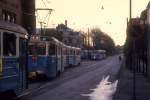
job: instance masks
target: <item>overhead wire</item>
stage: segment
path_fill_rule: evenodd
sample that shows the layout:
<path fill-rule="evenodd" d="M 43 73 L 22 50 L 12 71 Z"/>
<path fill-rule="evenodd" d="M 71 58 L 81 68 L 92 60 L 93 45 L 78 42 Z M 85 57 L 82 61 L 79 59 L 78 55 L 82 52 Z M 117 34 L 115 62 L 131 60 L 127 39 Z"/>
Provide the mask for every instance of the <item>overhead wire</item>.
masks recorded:
<path fill-rule="evenodd" d="M 36 13 L 37 21 L 40 22 L 41 20 L 40 16 L 39 15 L 37 10 Z"/>
<path fill-rule="evenodd" d="M 45 24 L 45 22 L 47 27 L 48 25 L 48 21 L 49 23 L 51 11 L 47 10 L 48 11 L 48 15 L 47 13 L 43 18 L 40 17 L 39 12 L 38 10 L 36 11 L 37 17 L 38 24 L 39 23 Z M 50 2 L 49 0 L 41 0 L 43 5 L 45 6 L 41 8 L 47 8 L 47 4 L 51 3 Z"/>
<path fill-rule="evenodd" d="M 44 0 L 41 0 L 43 3 L 46 8 L 47 6 Z"/>
<path fill-rule="evenodd" d="M 45 1 L 48 3 L 50 3 L 50 1 L 48 0 Z"/>

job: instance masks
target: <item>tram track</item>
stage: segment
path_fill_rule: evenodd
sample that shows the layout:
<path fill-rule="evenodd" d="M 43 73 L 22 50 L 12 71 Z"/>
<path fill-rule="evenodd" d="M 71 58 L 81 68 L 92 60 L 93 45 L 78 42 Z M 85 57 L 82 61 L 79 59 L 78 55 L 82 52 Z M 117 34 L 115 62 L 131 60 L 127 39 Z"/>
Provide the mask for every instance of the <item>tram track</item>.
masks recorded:
<path fill-rule="evenodd" d="M 38 94 L 44 93 L 49 90 L 52 89 L 53 89 L 62 84 L 68 81 L 70 81 L 83 75 L 87 73 L 98 69 L 99 68 L 101 68 L 102 72 L 104 70 L 108 70 L 109 68 L 106 69 L 104 68 L 107 63 L 107 62 L 111 61 L 112 57 L 108 57 L 107 59 L 97 62 L 97 61 L 90 62 L 93 64 L 87 63 L 85 63 L 78 67 L 70 68 L 69 68 L 59 77 L 58 77 L 55 79 L 51 81 L 45 82 L 40 84 L 40 82 L 37 88 L 33 90 L 27 92 L 20 96 L 18 97 L 21 98 L 26 96 L 28 97 L 33 96 L 31 97 L 35 96 L 40 95 Z"/>

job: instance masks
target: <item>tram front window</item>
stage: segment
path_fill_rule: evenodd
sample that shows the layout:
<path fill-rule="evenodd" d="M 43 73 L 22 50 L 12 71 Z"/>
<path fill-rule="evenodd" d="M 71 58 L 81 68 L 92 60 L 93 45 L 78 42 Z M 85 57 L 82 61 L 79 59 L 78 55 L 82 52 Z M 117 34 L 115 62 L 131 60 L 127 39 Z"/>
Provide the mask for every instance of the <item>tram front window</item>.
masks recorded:
<path fill-rule="evenodd" d="M 32 44 L 29 44 L 29 48 L 28 49 L 29 55 L 35 55 L 36 53 L 36 45 Z"/>
<path fill-rule="evenodd" d="M 29 55 L 46 55 L 46 45 L 42 44 L 29 44 Z"/>
<path fill-rule="evenodd" d="M 53 55 L 56 54 L 56 48 L 55 44 L 50 44 L 49 49 L 49 55 Z"/>
<path fill-rule="evenodd" d="M 37 54 L 40 55 L 46 55 L 46 45 L 42 44 L 38 44 L 37 47 Z"/>
<path fill-rule="evenodd" d="M 15 56 L 16 54 L 16 36 L 14 34 L 10 34 L 6 32 L 4 32 L 3 35 L 3 55 L 6 56 Z"/>

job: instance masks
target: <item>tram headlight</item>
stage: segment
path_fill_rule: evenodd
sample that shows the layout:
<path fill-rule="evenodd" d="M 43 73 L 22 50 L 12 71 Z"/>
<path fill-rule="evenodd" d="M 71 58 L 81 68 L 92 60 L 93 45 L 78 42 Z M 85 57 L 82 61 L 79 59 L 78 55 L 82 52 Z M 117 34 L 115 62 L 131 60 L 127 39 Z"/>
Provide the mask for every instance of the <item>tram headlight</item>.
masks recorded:
<path fill-rule="evenodd" d="M 25 35 L 25 38 L 28 39 L 28 35 Z"/>

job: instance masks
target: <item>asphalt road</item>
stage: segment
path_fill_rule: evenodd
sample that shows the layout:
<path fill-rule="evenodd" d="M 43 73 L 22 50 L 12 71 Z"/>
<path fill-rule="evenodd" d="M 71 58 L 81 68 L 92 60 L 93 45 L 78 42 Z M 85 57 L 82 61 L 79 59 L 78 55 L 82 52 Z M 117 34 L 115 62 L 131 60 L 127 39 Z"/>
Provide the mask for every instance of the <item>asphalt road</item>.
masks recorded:
<path fill-rule="evenodd" d="M 115 78 L 120 68 L 121 62 L 119 62 L 118 56 L 114 56 L 112 57 L 108 57 L 107 59 L 100 61 L 90 61 L 84 62 L 80 65 L 82 66 L 67 69 L 61 76 L 56 79 L 52 81 L 40 83 L 32 84 L 31 87 L 35 85 L 36 86 L 37 84 L 38 88 L 32 88 L 28 90 L 30 91 L 26 91 L 25 95 L 20 98 L 20 100 L 90 100 L 89 97 L 85 96 L 82 96 L 82 94 L 88 94 L 92 92 L 90 89 L 94 89 L 99 83 L 102 79 L 102 77 L 110 75 L 110 79 L 111 81 L 115 80 Z"/>

